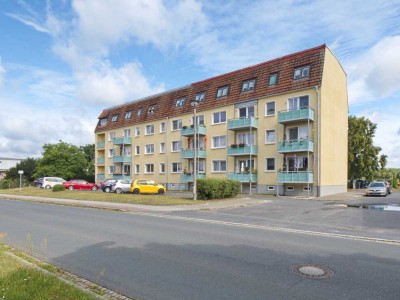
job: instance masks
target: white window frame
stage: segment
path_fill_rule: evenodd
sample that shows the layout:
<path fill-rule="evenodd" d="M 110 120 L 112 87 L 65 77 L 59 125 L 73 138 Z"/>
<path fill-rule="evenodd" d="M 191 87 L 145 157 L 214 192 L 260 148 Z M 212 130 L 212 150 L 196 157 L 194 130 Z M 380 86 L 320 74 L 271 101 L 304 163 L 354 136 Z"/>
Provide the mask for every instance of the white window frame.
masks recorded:
<path fill-rule="evenodd" d="M 178 98 L 175 103 L 175 107 L 182 107 L 184 106 L 186 101 L 186 97 L 180 97 L 182 98 Z"/>
<path fill-rule="evenodd" d="M 134 169 L 135 173 L 133 174 L 140 174 L 140 164 L 135 164 L 135 171 Z"/>
<path fill-rule="evenodd" d="M 256 137 L 254 132 L 238 132 L 237 135 L 236 140 L 238 144 L 253 145 L 253 146 L 256 145 Z"/>
<path fill-rule="evenodd" d="M 274 129 L 266 129 L 265 132 L 265 144 L 275 144 L 276 142 L 276 130 Z M 270 133 L 272 133 L 273 131 L 274 138 L 272 142 L 270 141 L 268 141 L 269 132 Z"/>
<path fill-rule="evenodd" d="M 286 191 L 289 192 L 294 192 L 295 191 L 295 187 L 293 186 L 286 186 Z"/>
<path fill-rule="evenodd" d="M 305 192 L 310 191 L 311 192 L 312 191 L 312 187 L 310 186 L 303 186 L 303 191 Z"/>
<path fill-rule="evenodd" d="M 205 100 L 206 94 L 205 90 L 204 92 L 200 92 L 195 95 L 195 101 L 200 102 L 204 102 Z"/>
<path fill-rule="evenodd" d="M 140 147 L 141 146 L 137 145 L 135 147 L 135 155 L 140 155 Z"/>
<path fill-rule="evenodd" d="M 148 108 L 148 115 L 154 114 L 156 105 L 150 105 Z"/>
<path fill-rule="evenodd" d="M 159 172 L 160 174 L 164 174 L 166 171 L 166 167 L 165 169 L 166 165 L 165 163 L 159 163 Z"/>
<path fill-rule="evenodd" d="M 147 163 L 146 165 L 145 163 L 144 172 L 146 174 L 154 174 L 154 164 L 152 163 Z"/>
<path fill-rule="evenodd" d="M 255 90 L 256 80 L 257 79 L 251 79 L 249 80 L 243 81 L 242 83 L 241 92 L 255 91 L 253 90 Z"/>
<path fill-rule="evenodd" d="M 293 78 L 295 80 L 299 79 L 308 78 L 310 74 L 310 65 L 308 65 L 304 66 L 298 67 L 294 69 Z"/>
<path fill-rule="evenodd" d="M 132 110 L 128 111 L 125 113 L 125 119 L 130 119 L 132 115 Z"/>
<path fill-rule="evenodd" d="M 211 169 L 213 173 L 226 173 L 227 164 L 226 160 L 212 160 L 211 163 Z M 225 170 L 221 170 L 221 165 L 224 161 L 225 165 Z M 217 171 L 214 167 L 215 166 L 214 163 L 217 163 L 218 169 Z"/>
<path fill-rule="evenodd" d="M 268 84 L 270 86 L 274 86 L 278 84 L 278 73 L 276 72 L 277 73 L 272 73 L 269 75 Z M 274 78 L 276 79 L 272 82 L 271 83 L 272 78 Z"/>
<path fill-rule="evenodd" d="M 227 85 L 217 88 L 216 98 L 220 98 L 225 97 L 229 95 L 229 91 L 230 87 L 229 85 Z"/>
<path fill-rule="evenodd" d="M 166 146 L 165 142 L 161 142 L 160 145 L 159 149 L 159 153 L 166 153 Z"/>
<path fill-rule="evenodd" d="M 226 111 L 221 111 L 217 112 L 214 112 L 212 115 L 212 124 L 225 124 L 227 121 L 227 116 Z M 222 118 L 221 117 L 223 114 L 224 116 L 225 121 L 221 121 Z M 218 118 L 219 122 L 215 122 L 216 116 L 218 116 Z"/>
<path fill-rule="evenodd" d="M 213 149 L 217 149 L 226 148 L 227 144 L 227 142 L 226 135 L 221 135 L 219 136 L 213 136 L 212 139 L 212 143 L 211 148 Z M 221 145 L 221 139 L 223 140 L 224 138 L 225 145 Z M 218 145 L 215 144 L 217 144 L 216 141 L 218 141 Z"/>
<path fill-rule="evenodd" d="M 160 133 L 164 133 L 166 130 L 166 122 L 161 122 L 160 125 Z"/>
<path fill-rule="evenodd" d="M 141 116 L 142 114 L 143 108 L 139 108 L 137 112 L 137 116 Z"/>
<path fill-rule="evenodd" d="M 107 118 L 101 118 L 100 121 L 100 126 L 106 126 L 107 124 Z"/>
<path fill-rule="evenodd" d="M 108 168 L 108 173 L 112 175 L 113 173 L 114 175 L 114 165 L 110 165 Z"/>
<path fill-rule="evenodd" d="M 268 157 L 266 158 L 265 159 L 265 172 L 275 172 L 276 170 L 276 159 L 273 157 Z M 268 160 L 273 160 L 274 162 L 274 169 L 270 170 L 268 170 Z"/>
<path fill-rule="evenodd" d="M 112 123 L 116 123 L 118 121 L 119 115 L 120 114 L 114 114 L 112 117 L 111 121 Z"/>
<path fill-rule="evenodd" d="M 145 128 L 145 135 L 153 135 L 154 133 L 154 125 L 152 124 L 148 125 L 146 125 Z"/>
<path fill-rule="evenodd" d="M 176 131 L 181 130 L 182 126 L 182 119 L 178 119 L 176 120 L 172 120 L 172 124 L 171 131 Z"/>
<path fill-rule="evenodd" d="M 146 144 L 145 147 L 145 154 L 148 155 L 154 154 L 154 144 Z"/>
<path fill-rule="evenodd" d="M 115 132 L 109 132 L 108 137 L 108 141 L 112 141 L 115 137 Z"/>
<path fill-rule="evenodd" d="M 182 171 L 182 166 L 181 162 L 172 162 L 171 165 L 171 173 L 181 173 Z M 173 170 L 176 169 L 175 171 Z"/>
<path fill-rule="evenodd" d="M 109 158 L 114 157 L 115 153 L 115 149 L 113 148 L 107 150 L 110 150 L 108 152 L 108 156 Z"/>
<path fill-rule="evenodd" d="M 275 190 L 275 186 L 267 186 L 267 190 L 270 191 L 274 191 Z"/>
<path fill-rule="evenodd" d="M 123 131 L 123 135 L 126 139 L 127 138 L 131 136 L 131 130 L 129 129 L 124 129 Z"/>
<path fill-rule="evenodd" d="M 182 147 L 182 145 L 181 140 L 176 140 L 178 141 L 171 141 L 171 152 L 177 152 L 181 151 Z M 178 149 L 174 150 L 174 146 L 175 145 L 177 145 L 177 147 L 175 147 L 176 148 Z"/>
<path fill-rule="evenodd" d="M 140 135 L 140 127 L 138 126 L 136 127 L 135 128 L 135 137 L 139 137 Z"/>
<path fill-rule="evenodd" d="M 266 101 L 265 108 L 265 116 L 268 117 L 274 116 L 276 113 L 276 105 L 275 101 L 268 101 L 267 103 Z M 271 104 L 272 102 L 274 106 L 274 110 L 273 114 L 270 114 L 268 111 L 268 104 Z"/>
<path fill-rule="evenodd" d="M 297 110 L 311 106 L 310 105 L 310 99 L 309 95 L 302 95 L 300 96 L 288 98 L 287 103 L 287 110 Z M 305 100 L 306 97 L 308 105 L 306 106 L 301 106 L 302 104 L 302 100 Z"/>

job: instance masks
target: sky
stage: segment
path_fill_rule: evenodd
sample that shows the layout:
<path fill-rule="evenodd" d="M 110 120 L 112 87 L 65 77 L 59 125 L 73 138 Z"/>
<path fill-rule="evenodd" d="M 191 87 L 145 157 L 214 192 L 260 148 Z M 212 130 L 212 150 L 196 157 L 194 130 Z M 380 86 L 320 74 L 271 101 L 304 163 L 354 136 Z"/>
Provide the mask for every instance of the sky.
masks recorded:
<path fill-rule="evenodd" d="M 349 115 L 363 116 L 378 124 L 374 144 L 382 148 L 381 154 L 388 155 L 388 167 L 400 169 L 400 0 L 296 0 L 240 0 L 234 1 L 216 0 L 30 0 L 0 0 L 0 157 L 24 158 L 41 156 L 43 144 L 62 141 L 79 146 L 94 143 L 94 131 L 98 117 L 103 109 L 164 91 L 184 86 L 197 81 L 324 44 L 328 45 L 339 60 L 348 76 Z"/>

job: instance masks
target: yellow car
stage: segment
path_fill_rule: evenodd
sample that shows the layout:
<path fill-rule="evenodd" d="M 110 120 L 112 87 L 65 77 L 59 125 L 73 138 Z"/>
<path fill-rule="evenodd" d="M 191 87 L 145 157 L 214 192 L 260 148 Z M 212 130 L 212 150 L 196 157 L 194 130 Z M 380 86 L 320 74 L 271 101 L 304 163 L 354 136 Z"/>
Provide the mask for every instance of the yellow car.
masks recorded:
<path fill-rule="evenodd" d="M 134 194 L 145 193 L 153 193 L 162 195 L 166 192 L 166 188 L 162 185 L 157 183 L 152 180 L 139 179 L 137 180 L 133 180 L 132 184 L 131 185 L 130 192 Z"/>

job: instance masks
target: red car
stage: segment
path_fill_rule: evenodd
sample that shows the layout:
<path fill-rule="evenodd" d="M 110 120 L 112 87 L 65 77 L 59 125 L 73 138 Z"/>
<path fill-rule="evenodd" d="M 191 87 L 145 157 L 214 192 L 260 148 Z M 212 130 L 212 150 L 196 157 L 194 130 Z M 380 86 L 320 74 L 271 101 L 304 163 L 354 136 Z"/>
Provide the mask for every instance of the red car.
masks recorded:
<path fill-rule="evenodd" d="M 77 190 L 91 190 L 96 191 L 100 187 L 99 185 L 95 183 L 91 183 L 84 180 L 76 179 L 62 183 L 66 189 L 72 190 L 76 189 Z"/>

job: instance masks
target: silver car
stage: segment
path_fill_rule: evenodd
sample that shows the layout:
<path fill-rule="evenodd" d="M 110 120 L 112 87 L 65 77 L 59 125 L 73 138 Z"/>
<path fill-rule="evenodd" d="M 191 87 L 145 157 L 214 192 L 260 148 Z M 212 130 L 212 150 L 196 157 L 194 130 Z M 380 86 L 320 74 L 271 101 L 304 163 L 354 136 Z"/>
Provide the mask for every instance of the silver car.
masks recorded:
<path fill-rule="evenodd" d="M 371 182 L 368 186 L 366 192 L 366 196 L 373 195 L 387 196 L 388 192 L 385 182 L 381 181 L 376 181 L 378 182 Z"/>
<path fill-rule="evenodd" d="M 119 194 L 124 193 L 128 193 L 130 192 L 131 182 L 128 180 L 116 180 L 111 186 L 111 191 Z"/>

